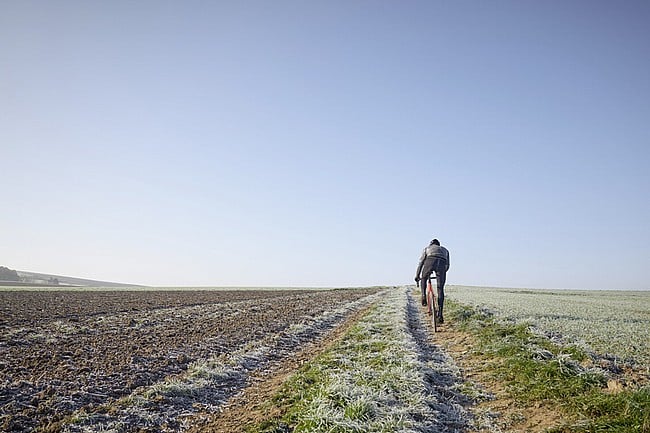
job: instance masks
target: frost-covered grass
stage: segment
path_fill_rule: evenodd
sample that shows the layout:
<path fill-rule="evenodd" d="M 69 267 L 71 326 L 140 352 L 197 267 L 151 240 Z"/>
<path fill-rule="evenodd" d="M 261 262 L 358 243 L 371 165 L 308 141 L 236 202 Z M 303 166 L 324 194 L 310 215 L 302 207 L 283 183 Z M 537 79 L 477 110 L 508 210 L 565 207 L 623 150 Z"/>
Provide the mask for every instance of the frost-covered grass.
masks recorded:
<path fill-rule="evenodd" d="M 614 393 L 604 391 L 609 373 L 594 366 L 586 368 L 584 361 L 589 356 L 578 347 L 556 343 L 541 335 L 532 331 L 528 324 L 504 321 L 486 312 L 451 301 L 447 305 L 448 315 L 455 328 L 471 332 L 476 338 L 477 344 L 473 349 L 474 354 L 490 365 L 490 370 L 495 378 L 505 385 L 512 397 L 522 404 L 532 406 L 541 404 L 553 406 L 570 417 L 571 421 L 548 430 L 557 433 L 596 432 L 613 432 L 626 433 L 650 431 L 650 389 L 648 385 L 628 388 Z"/>
<path fill-rule="evenodd" d="M 558 399 L 576 396 L 594 388 L 598 389 L 604 385 L 605 379 L 604 373 L 598 369 L 585 369 L 580 364 L 588 357 L 579 347 L 556 344 L 542 336 L 531 332 L 527 324 L 520 324 L 501 322 L 492 316 L 450 301 L 447 305 L 449 315 L 455 327 L 471 332 L 477 336 L 478 345 L 474 348 L 475 352 L 489 361 L 494 361 L 493 372 L 496 377 L 507 384 L 512 395 L 521 401 L 533 401 L 547 399 Z"/>
<path fill-rule="evenodd" d="M 436 374 L 426 360 L 419 356 L 420 348 L 408 329 L 407 294 L 402 290 L 391 291 L 359 321 L 335 347 L 310 362 L 285 383 L 271 404 L 279 408 L 283 415 L 253 427 L 248 431 L 255 432 L 393 432 L 436 431 L 441 415 L 436 408 L 442 407 L 436 395 L 427 388 L 427 380 Z M 459 419 L 464 416 L 462 406 L 454 407 Z"/>
<path fill-rule="evenodd" d="M 489 310 L 501 318 L 519 323 L 528 323 L 544 333 L 559 336 L 573 343 L 584 343 L 599 353 L 616 356 L 619 360 L 633 360 L 643 365 L 650 366 L 650 291 L 579 291 L 557 290 L 536 290 L 449 286 L 446 291 L 447 297 L 469 305 Z"/>

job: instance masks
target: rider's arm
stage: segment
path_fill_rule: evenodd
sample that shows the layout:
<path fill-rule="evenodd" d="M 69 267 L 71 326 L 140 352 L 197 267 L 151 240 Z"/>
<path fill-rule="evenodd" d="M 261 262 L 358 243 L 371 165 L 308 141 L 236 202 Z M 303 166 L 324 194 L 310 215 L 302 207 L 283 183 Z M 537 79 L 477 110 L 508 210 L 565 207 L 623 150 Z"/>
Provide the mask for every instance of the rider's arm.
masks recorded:
<path fill-rule="evenodd" d="M 422 254 L 419 260 L 415 278 L 416 280 L 420 278 L 420 274 L 425 260 L 426 258 L 426 249 L 425 249 Z"/>

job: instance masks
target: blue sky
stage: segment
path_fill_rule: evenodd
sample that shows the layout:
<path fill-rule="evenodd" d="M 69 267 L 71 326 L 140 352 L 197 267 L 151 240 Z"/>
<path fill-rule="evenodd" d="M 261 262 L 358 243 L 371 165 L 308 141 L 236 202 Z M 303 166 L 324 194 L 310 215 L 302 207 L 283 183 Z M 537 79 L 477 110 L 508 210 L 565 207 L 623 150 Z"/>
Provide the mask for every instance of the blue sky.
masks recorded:
<path fill-rule="evenodd" d="M 15 269 L 152 285 L 353 286 L 408 283 L 413 278 L 419 253 L 434 236 L 451 250 L 450 284 L 562 288 L 650 288 L 650 43 L 650 3 L 590 1 L 398 1 L 160 2 L 14 1 L 0 4 L 0 148 L 5 208 L 0 213 L 0 264 Z"/>

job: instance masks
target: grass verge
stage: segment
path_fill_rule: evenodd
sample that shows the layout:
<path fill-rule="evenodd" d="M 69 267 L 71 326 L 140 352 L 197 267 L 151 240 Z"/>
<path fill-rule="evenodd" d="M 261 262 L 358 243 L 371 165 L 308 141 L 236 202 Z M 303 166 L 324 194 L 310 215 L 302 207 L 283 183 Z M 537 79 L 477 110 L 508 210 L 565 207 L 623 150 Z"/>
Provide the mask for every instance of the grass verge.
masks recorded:
<path fill-rule="evenodd" d="M 449 322 L 460 329 L 472 333 L 477 339 L 476 355 L 491 361 L 494 377 L 506 386 L 511 397 L 528 406 L 539 404 L 551 405 L 565 414 L 574 422 L 550 429 L 552 433 L 599 432 L 613 432 L 626 433 L 650 432 L 650 387 L 646 386 L 612 393 L 606 391 L 606 372 L 583 367 L 589 357 L 583 350 L 575 346 L 564 346 L 553 343 L 546 338 L 533 333 L 526 324 L 502 323 L 486 313 L 451 301 L 446 304 Z"/>

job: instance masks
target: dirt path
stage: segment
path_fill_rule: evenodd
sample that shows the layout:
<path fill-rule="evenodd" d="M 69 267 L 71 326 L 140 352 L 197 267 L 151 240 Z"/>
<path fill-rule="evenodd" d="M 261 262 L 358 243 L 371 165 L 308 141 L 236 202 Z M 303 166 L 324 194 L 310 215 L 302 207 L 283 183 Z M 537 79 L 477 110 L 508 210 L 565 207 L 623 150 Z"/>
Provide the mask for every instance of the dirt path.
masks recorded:
<path fill-rule="evenodd" d="M 523 407 L 507 397 L 504 387 L 490 376 L 490 363 L 473 353 L 475 342 L 469 333 L 460 331 L 449 323 L 442 325 L 440 332 L 434 333 L 424 309 L 420 307 L 411 295 L 407 293 L 406 318 L 408 330 L 416 344 L 416 349 L 421 362 L 426 366 L 426 391 L 435 402 L 432 408 L 436 414 L 435 432 L 458 432 L 469 431 L 515 433 L 523 432 L 540 433 L 561 421 L 553 410 L 543 407 Z M 226 433 L 241 433 L 263 421 L 282 415 L 277 408 L 267 403 L 283 384 L 300 366 L 334 346 L 365 313 L 369 306 L 350 316 L 319 344 L 310 346 L 272 369 L 252 376 L 251 384 L 222 407 L 219 413 L 205 413 L 193 418 L 189 432 Z M 430 431 L 431 426 L 423 424 L 419 431 Z M 472 398 L 465 393 L 471 388 Z"/>
<path fill-rule="evenodd" d="M 559 425 L 564 419 L 554 409 L 540 405 L 534 406 L 525 406 L 509 397 L 503 384 L 494 378 L 491 369 L 493 361 L 477 354 L 474 350 L 476 343 L 474 338 L 470 333 L 457 329 L 453 323 L 447 323 L 441 326 L 441 332 L 436 333 L 434 338 L 435 344 L 452 357 L 459 370 L 462 380 L 473 388 L 478 397 L 474 403 L 469 408 L 475 419 L 474 425 L 480 432 L 527 433 L 542 433 L 551 427 Z"/>
<path fill-rule="evenodd" d="M 471 400 L 460 392 L 463 380 L 452 360 L 435 341 L 434 337 L 427 327 L 426 318 L 411 296 L 407 295 L 405 309 L 405 326 L 410 339 L 415 343 L 413 347 L 423 367 L 423 391 L 429 395 L 430 407 L 430 416 L 422 420 L 421 431 L 434 431 L 444 433 L 467 431 L 471 430 L 471 415 L 464 409 L 472 404 Z M 331 333 L 321 344 L 307 348 L 269 372 L 254 377 L 253 384 L 244 390 L 224 405 L 219 413 L 205 414 L 203 419 L 193 418 L 193 426 L 189 431 L 193 433 L 203 432 L 212 433 L 242 433 L 266 420 L 281 416 L 281 409 L 267 403 L 284 383 L 300 366 L 336 345 L 355 324 L 363 317 L 370 307 L 368 307 L 351 316 Z"/>
<path fill-rule="evenodd" d="M 370 289 L 341 291 L 133 293 L 122 294 L 106 293 L 11 293 L 3 295 L 4 306 L 0 311 L 0 404 L 0 431 L 89 432 L 100 430 L 122 432 L 238 432 L 274 415 L 265 403 L 299 367 L 335 345 L 377 302 L 400 305 L 408 339 L 423 367 L 423 392 L 431 399 L 431 410 L 419 431 L 429 431 L 432 424 L 437 432 L 481 431 L 486 432 L 540 432 L 559 420 L 547 407 L 523 408 L 505 396 L 505 389 L 490 377 L 490 363 L 474 354 L 472 337 L 446 324 L 434 335 L 424 310 L 410 293 Z M 484 397 L 477 402 L 465 394 L 468 386 Z"/>

